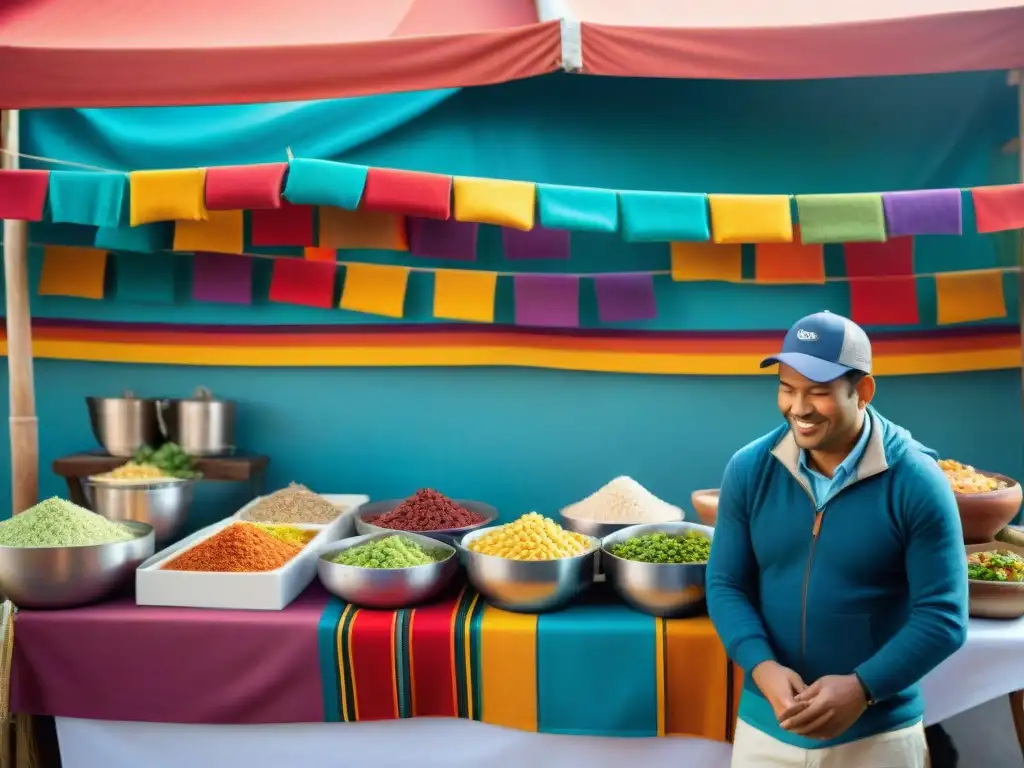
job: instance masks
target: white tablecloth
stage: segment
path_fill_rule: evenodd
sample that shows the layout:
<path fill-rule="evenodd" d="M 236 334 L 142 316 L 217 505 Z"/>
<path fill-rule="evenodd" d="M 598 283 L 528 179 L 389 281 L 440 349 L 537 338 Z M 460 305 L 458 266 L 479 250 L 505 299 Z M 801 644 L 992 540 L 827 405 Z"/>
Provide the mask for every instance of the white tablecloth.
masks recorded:
<path fill-rule="evenodd" d="M 258 726 L 212 726 L 136 723 L 56 718 L 64 768 L 221 768 L 284 768 L 335 763 L 324 756 L 377 768 L 464 768 L 561 765 L 594 768 L 621 768 L 623 764 L 692 765 L 704 768 L 729 768 L 730 746 L 698 739 L 622 739 L 547 735 L 512 730 L 464 720 L 423 718 L 367 723 Z M 1024 622 L 971 621 L 967 645 L 925 678 L 926 724 L 933 724 L 1024 687 Z"/>

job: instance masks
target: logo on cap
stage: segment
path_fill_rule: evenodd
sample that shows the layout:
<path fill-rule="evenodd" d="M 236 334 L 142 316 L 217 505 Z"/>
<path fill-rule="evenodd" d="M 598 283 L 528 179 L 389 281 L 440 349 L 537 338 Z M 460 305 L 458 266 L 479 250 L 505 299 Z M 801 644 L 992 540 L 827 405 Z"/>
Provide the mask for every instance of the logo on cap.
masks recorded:
<path fill-rule="evenodd" d="M 802 329 L 798 329 L 796 333 L 796 338 L 800 341 L 817 341 L 819 337 L 817 333 L 810 331 Z"/>

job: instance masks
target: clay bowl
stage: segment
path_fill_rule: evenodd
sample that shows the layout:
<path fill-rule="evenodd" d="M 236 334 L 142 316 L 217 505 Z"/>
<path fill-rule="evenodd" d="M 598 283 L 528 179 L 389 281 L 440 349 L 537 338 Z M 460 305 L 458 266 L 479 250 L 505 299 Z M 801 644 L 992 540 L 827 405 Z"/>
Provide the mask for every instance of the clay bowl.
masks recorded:
<path fill-rule="evenodd" d="M 719 489 L 705 489 L 694 491 L 691 495 L 691 502 L 696 511 L 701 522 L 705 525 L 713 527 L 717 520 L 719 497 Z"/>
<path fill-rule="evenodd" d="M 1022 501 L 1022 488 L 1018 482 L 1006 476 L 988 472 L 979 473 L 1008 483 L 1008 488 L 983 493 L 967 494 L 954 493 L 956 498 L 961 519 L 965 544 L 987 543 L 993 540 L 997 532 L 1008 525 L 1020 509 Z"/>
<path fill-rule="evenodd" d="M 971 617 L 998 619 L 1016 619 L 1024 616 L 1024 583 L 995 582 L 976 580 L 968 580 L 969 596 L 969 612 Z M 968 545 L 965 548 L 966 554 L 994 550 L 1008 550 L 1024 557 L 1024 547 L 1000 542 L 986 542 L 988 543 Z"/>

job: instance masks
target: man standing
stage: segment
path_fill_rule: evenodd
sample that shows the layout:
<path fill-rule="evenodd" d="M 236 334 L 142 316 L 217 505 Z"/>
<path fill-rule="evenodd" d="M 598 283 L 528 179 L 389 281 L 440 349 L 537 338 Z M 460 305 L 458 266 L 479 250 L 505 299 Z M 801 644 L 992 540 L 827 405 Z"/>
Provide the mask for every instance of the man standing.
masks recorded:
<path fill-rule="evenodd" d="M 787 423 L 736 452 L 725 470 L 713 546 L 707 572 L 708 612 L 730 656 L 746 673 L 734 745 L 734 767 L 924 768 L 926 751 L 918 680 L 964 644 L 967 622 L 967 578 L 962 533 L 954 495 L 932 452 L 914 440 L 907 431 L 881 417 L 869 404 L 875 392 L 870 343 L 864 331 L 847 318 L 825 312 L 803 318 L 787 332 L 781 353 L 762 362 L 762 367 L 779 364 L 778 405 Z"/>

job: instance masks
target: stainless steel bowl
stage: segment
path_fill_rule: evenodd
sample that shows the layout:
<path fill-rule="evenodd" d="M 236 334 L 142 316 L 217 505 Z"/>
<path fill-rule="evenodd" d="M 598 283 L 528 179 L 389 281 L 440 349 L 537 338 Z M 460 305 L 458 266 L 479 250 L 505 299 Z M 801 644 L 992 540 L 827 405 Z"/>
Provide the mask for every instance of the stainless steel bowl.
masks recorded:
<path fill-rule="evenodd" d="M 77 547 L 42 547 L 28 548 L 0 547 L 0 592 L 19 607 L 33 609 L 54 609 L 75 607 L 104 599 L 131 582 L 137 567 L 155 553 L 155 540 L 152 526 L 143 523 L 123 522 L 138 535 L 130 541 Z"/>
<path fill-rule="evenodd" d="M 573 557 L 544 561 L 520 561 L 474 552 L 466 547 L 473 541 L 493 531 L 493 527 L 479 529 L 464 536 L 459 546 L 471 585 L 495 607 L 514 612 L 537 613 L 560 609 L 590 587 L 594 580 L 595 558 L 601 542 L 590 536 L 591 549 L 584 554 Z"/>
<path fill-rule="evenodd" d="M 162 545 L 173 539 L 180 531 L 187 520 L 189 509 L 194 497 L 195 480 L 170 479 L 106 482 L 89 479 L 82 482 L 87 502 L 92 510 L 103 517 L 121 522 L 132 521 L 149 524 L 153 527 L 157 544 Z"/>
<path fill-rule="evenodd" d="M 112 456 L 129 458 L 140 448 L 145 445 L 156 446 L 163 442 L 158 423 L 155 400 L 135 397 L 132 393 L 126 391 L 125 396 L 117 398 L 91 397 L 86 398 L 93 434 L 100 445 Z"/>
<path fill-rule="evenodd" d="M 198 387 L 192 398 L 160 400 L 156 402 L 156 412 L 161 433 L 168 439 L 176 443 L 189 455 L 200 457 L 213 457 L 229 455 L 235 452 L 235 424 L 236 406 L 233 401 L 214 398 L 210 390 L 204 387 Z"/>
<path fill-rule="evenodd" d="M 361 607 L 376 609 L 395 609 L 413 606 L 437 596 L 446 586 L 458 570 L 459 562 L 455 549 L 447 544 L 424 536 L 405 532 L 388 531 L 355 537 L 330 546 L 321 553 L 317 562 L 317 572 L 320 580 L 328 591 L 345 601 Z M 331 562 L 331 558 L 347 549 L 394 535 L 400 535 L 411 539 L 425 548 L 439 549 L 449 554 L 444 560 L 431 564 L 399 569 L 377 569 L 343 565 Z"/>
<path fill-rule="evenodd" d="M 453 499 L 455 503 L 472 512 L 485 516 L 485 520 L 475 525 L 462 528 L 431 531 L 417 531 L 418 534 L 447 542 L 452 538 L 457 538 L 465 534 L 493 524 L 498 518 L 498 511 L 491 505 L 481 502 L 463 499 Z M 404 501 L 403 499 L 391 499 L 364 504 L 355 516 L 355 527 L 358 534 L 366 534 L 384 532 L 393 534 L 400 531 L 375 525 L 368 520 L 387 513 L 391 511 Z"/>
<path fill-rule="evenodd" d="M 600 539 L 617 531 L 630 526 L 633 523 L 606 523 L 574 518 L 561 514 L 559 523 L 565 528 L 581 534 Z M 604 570 L 601 550 L 595 553 L 594 564 L 595 581 L 604 581 Z"/>
<path fill-rule="evenodd" d="M 649 563 L 625 560 L 610 553 L 613 547 L 635 537 L 659 532 L 674 535 L 681 535 L 697 530 L 713 540 L 714 528 L 689 522 L 667 522 L 630 526 L 605 537 L 601 542 L 602 560 L 607 579 L 622 598 L 639 611 L 662 617 L 680 617 L 701 612 L 704 608 L 706 563 L 688 564 Z"/>

